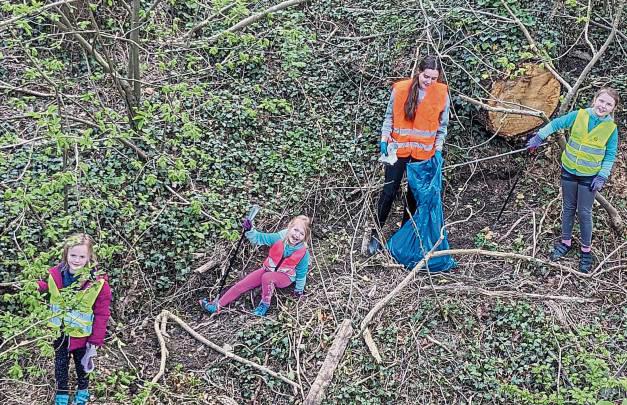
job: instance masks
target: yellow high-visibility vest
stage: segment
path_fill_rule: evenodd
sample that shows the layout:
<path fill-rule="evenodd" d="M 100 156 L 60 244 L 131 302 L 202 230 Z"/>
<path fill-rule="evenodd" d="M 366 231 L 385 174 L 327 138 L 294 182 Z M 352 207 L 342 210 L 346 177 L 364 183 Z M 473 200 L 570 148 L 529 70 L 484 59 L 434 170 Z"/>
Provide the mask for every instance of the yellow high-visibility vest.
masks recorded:
<path fill-rule="evenodd" d="M 575 172 L 588 176 L 596 175 L 601 169 L 601 164 L 605 156 L 607 143 L 617 126 L 613 120 L 609 120 L 602 122 L 590 131 L 588 129 L 590 116 L 587 110 L 581 108 L 571 129 L 567 145 L 562 154 L 561 161 L 564 167 L 569 170 Z"/>

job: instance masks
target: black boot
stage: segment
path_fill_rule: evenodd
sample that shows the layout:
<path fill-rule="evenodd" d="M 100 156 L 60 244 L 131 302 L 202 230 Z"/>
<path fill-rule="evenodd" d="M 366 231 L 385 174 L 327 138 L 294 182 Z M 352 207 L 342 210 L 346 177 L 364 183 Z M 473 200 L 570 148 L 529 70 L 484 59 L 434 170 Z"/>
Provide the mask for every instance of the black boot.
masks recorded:
<path fill-rule="evenodd" d="M 380 250 L 381 250 L 381 245 L 377 238 L 373 235 L 370 240 L 368 244 L 368 252 L 369 256 L 371 256 L 375 254 Z"/>

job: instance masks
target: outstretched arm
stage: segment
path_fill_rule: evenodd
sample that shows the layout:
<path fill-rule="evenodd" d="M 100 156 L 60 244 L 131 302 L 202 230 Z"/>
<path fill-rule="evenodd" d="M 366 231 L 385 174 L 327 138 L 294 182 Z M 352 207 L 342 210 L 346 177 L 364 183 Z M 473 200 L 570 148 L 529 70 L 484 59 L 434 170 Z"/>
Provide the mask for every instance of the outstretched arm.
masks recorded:
<path fill-rule="evenodd" d="M 393 121 L 393 108 L 395 95 L 395 91 L 393 89 L 387 106 L 385 115 L 381 130 L 381 137 L 380 142 L 391 142 L 391 137 Z"/>
<path fill-rule="evenodd" d="M 577 109 L 562 116 L 556 118 L 552 120 L 547 124 L 543 127 L 538 130 L 538 135 L 543 141 L 547 138 L 552 134 L 557 131 L 563 129 L 572 128 L 578 113 Z"/>
<path fill-rule="evenodd" d="M 608 141 L 604 158 L 601 164 L 601 169 L 599 175 L 607 179 L 610 176 L 611 170 L 615 161 L 618 148 L 618 132 L 616 128 L 608 140 Z"/>
<path fill-rule="evenodd" d="M 279 232 L 269 233 L 260 232 L 255 229 L 246 232 L 245 235 L 250 242 L 256 245 L 263 245 L 270 246 L 279 240 L 283 239 L 287 232 L 287 230 L 283 230 Z"/>

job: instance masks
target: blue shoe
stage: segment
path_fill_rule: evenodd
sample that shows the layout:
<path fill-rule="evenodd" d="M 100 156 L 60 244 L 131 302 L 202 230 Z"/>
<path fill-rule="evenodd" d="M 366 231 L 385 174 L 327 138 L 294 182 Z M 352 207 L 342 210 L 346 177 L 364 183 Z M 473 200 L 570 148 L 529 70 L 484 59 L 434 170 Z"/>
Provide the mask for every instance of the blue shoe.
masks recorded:
<path fill-rule="evenodd" d="M 265 316 L 270 306 L 270 305 L 263 302 L 260 302 L 260 303 L 254 311 L 253 314 L 257 316 Z"/>
<path fill-rule="evenodd" d="M 560 260 L 562 258 L 572 250 L 572 246 L 569 246 L 560 241 L 560 242 L 555 245 L 553 250 L 549 257 L 551 261 L 555 262 Z"/>
<path fill-rule="evenodd" d="M 68 405 L 69 401 L 69 395 L 67 394 L 56 394 L 54 404 L 57 405 Z"/>
<path fill-rule="evenodd" d="M 83 390 L 78 390 L 72 403 L 72 405 L 87 405 L 90 398 L 89 390 L 85 389 Z"/>
<path fill-rule="evenodd" d="M 579 271 L 583 273 L 589 273 L 592 268 L 593 261 L 593 257 L 591 252 L 581 252 L 581 256 L 579 264 Z"/>
<path fill-rule="evenodd" d="M 207 299 L 206 298 L 199 300 L 199 303 L 202 308 L 206 311 L 211 314 L 220 312 L 220 309 L 217 303 L 218 302 L 211 302 Z"/>

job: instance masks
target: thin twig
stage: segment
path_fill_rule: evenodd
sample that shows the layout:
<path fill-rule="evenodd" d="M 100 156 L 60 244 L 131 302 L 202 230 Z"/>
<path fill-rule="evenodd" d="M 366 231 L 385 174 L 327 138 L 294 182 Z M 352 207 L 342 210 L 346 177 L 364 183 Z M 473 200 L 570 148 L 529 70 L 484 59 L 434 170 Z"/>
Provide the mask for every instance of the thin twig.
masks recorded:
<path fill-rule="evenodd" d="M 30 10 L 28 13 L 16 16 L 7 20 L 0 22 L 0 28 L 7 26 L 16 22 L 23 18 L 25 18 L 32 15 L 36 15 L 41 13 L 51 8 L 59 6 L 67 5 L 75 2 L 79 0 L 62 0 L 54 3 L 48 4 L 38 9 Z"/>
<path fill-rule="evenodd" d="M 267 15 L 304 2 L 309 0 L 288 0 L 273 6 L 259 13 L 250 16 L 244 19 L 232 26 L 227 29 L 220 32 L 208 38 L 209 39 L 194 42 L 193 44 L 199 43 L 200 44 L 208 44 L 214 42 L 225 34 L 234 32 L 239 30 L 261 19 Z"/>
<path fill-rule="evenodd" d="M 488 111 L 495 112 L 517 115 L 531 116 L 536 117 L 542 119 L 545 123 L 550 121 L 544 112 L 532 109 L 525 110 L 519 109 L 513 109 L 498 107 L 494 107 L 464 95 L 460 93 L 459 97 L 463 100 L 480 107 Z"/>

